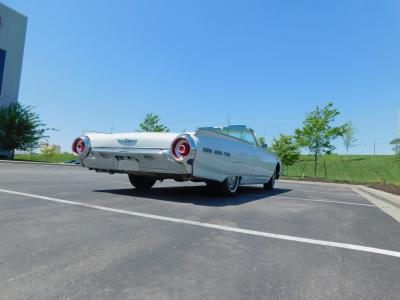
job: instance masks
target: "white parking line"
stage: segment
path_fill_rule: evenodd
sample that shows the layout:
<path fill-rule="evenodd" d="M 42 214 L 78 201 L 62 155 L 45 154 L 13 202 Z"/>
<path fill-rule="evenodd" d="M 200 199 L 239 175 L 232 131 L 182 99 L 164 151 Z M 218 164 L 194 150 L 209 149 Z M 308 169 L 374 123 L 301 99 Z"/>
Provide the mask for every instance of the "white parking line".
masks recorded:
<path fill-rule="evenodd" d="M 329 200 L 317 199 L 300 198 L 296 197 L 277 196 L 269 196 L 272 198 L 279 198 L 291 200 L 300 201 L 320 202 L 325 203 L 332 203 L 337 204 L 352 205 L 363 206 L 372 207 L 376 207 L 375 205 L 371 204 L 356 203 L 350 202 L 345 202 Z"/>
<path fill-rule="evenodd" d="M 353 196 L 362 198 L 359 194 L 353 193 L 344 192 L 332 191 L 325 191 L 307 190 L 302 190 L 296 189 L 297 193 L 299 191 L 304 193 L 313 194 L 328 194 L 335 193 L 340 195 L 341 196 Z"/>
<path fill-rule="evenodd" d="M 323 183 L 317 184 L 310 182 L 299 182 L 301 183 L 290 182 L 278 181 L 277 183 L 277 187 L 284 185 L 295 186 L 300 187 L 304 189 L 309 189 L 321 191 L 334 192 L 334 191 L 343 192 L 352 192 L 351 187 L 346 186 L 346 184 L 343 184 L 343 187 L 333 186 L 325 186 Z"/>
<path fill-rule="evenodd" d="M 335 189 L 318 189 L 314 187 L 311 189 L 306 189 L 302 187 L 300 188 L 296 186 L 287 187 L 285 186 L 278 186 L 278 185 L 274 187 L 277 188 L 287 189 L 291 188 L 293 190 L 304 193 L 312 193 L 326 194 L 335 193 L 339 195 L 348 196 L 358 196 L 357 194 L 352 192 L 351 190 Z"/>
<path fill-rule="evenodd" d="M 319 240 L 293 236 L 284 235 L 265 232 L 245 229 L 208 223 L 168 217 L 119 209 L 96 205 L 89 204 L 81 202 L 65 200 L 56 198 L 32 194 L 14 191 L 10 190 L 0 189 L 0 192 L 10 194 L 33 198 L 71 205 L 89 208 L 121 214 L 146 218 L 190 225 L 215 229 L 232 232 L 250 235 L 297 242 L 344 249 L 359 251 L 395 257 L 400 258 L 400 252 L 389 250 L 370 247 L 352 244 L 334 242 L 330 241 Z"/>

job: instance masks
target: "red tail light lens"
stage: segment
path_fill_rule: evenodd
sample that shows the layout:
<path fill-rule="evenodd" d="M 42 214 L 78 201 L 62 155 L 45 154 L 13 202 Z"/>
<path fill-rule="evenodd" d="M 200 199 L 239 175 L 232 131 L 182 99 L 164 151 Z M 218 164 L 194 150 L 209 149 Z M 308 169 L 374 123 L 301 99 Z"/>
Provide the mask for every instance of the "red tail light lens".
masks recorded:
<path fill-rule="evenodd" d="M 90 142 L 88 138 L 86 137 L 76 138 L 72 145 L 72 152 L 79 156 L 88 152 L 90 147 Z"/>
<path fill-rule="evenodd" d="M 85 145 L 83 139 L 79 138 L 77 138 L 74 142 L 72 146 L 72 150 L 75 154 L 80 155 L 85 149 Z"/>
<path fill-rule="evenodd" d="M 172 145 L 172 154 L 175 160 L 182 160 L 186 158 L 190 153 L 191 149 L 189 142 L 184 138 L 179 138 L 175 140 Z"/>

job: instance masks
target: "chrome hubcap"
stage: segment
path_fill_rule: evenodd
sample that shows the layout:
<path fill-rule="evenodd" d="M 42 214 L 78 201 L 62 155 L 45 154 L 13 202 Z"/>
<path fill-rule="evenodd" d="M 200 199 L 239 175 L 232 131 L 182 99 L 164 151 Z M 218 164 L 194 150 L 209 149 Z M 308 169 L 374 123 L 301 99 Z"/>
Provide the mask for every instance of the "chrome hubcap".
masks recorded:
<path fill-rule="evenodd" d="M 233 192 L 234 191 L 237 189 L 238 183 L 238 177 L 236 176 L 231 176 L 227 177 L 227 183 L 229 190 Z"/>

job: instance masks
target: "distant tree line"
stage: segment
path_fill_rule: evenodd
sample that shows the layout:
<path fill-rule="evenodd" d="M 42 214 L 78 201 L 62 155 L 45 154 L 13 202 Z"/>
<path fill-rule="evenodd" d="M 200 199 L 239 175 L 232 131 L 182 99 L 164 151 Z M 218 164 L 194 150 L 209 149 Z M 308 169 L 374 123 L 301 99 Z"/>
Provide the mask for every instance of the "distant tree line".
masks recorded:
<path fill-rule="evenodd" d="M 329 103 L 321 109 L 318 105 L 313 111 L 306 114 L 302 128 L 296 129 L 293 135 L 280 134 L 278 138 L 273 139 L 270 149 L 277 154 L 286 168 L 292 165 L 299 159 L 302 147 L 306 149 L 313 155 L 314 165 L 314 176 L 316 176 L 318 161 L 319 157 L 324 154 L 331 154 L 336 147 L 331 143 L 338 137 L 342 137 L 344 146 L 347 154 L 350 148 L 355 146 L 357 131 L 351 121 L 339 126 L 333 126 L 335 119 L 340 113 L 336 108 L 334 108 L 332 103 Z M 0 149 L 11 152 L 13 158 L 15 150 L 31 151 L 39 146 L 40 141 L 47 137 L 46 132 L 51 129 L 46 127 L 40 118 L 38 114 L 34 112 L 32 106 L 24 106 L 18 103 L 10 106 L 0 108 Z M 161 123 L 161 118 L 156 114 L 152 113 L 148 113 L 139 125 L 139 131 L 152 132 L 168 132 L 169 128 L 165 125 Z M 400 138 L 396 138 L 390 142 L 396 155 L 400 155 Z M 265 145 L 265 139 L 262 137 L 258 138 L 260 145 Z"/>
<path fill-rule="evenodd" d="M 271 148 L 271 150 L 279 156 L 284 166 L 288 167 L 294 164 L 300 157 L 300 148 L 307 148 L 314 159 L 314 176 L 316 176 L 319 156 L 323 154 L 330 154 L 336 148 L 332 143 L 337 137 L 344 136 L 347 132 L 347 137 L 344 142 L 347 149 L 351 147 L 355 140 L 354 133 L 355 131 L 350 122 L 344 125 L 338 126 L 334 126 L 332 125 L 336 117 L 341 113 L 335 108 L 334 108 L 332 103 L 328 103 L 325 107 L 321 108 L 318 105 L 315 110 L 307 113 L 302 128 L 296 129 L 294 135 L 287 135 L 281 134 L 278 139 L 274 139 Z"/>
<path fill-rule="evenodd" d="M 332 143 L 337 137 L 342 137 L 344 146 L 346 150 L 346 160 L 350 148 L 354 147 L 357 140 L 356 135 L 357 131 L 351 121 L 339 126 L 333 126 L 335 119 L 340 113 L 336 108 L 334 108 L 332 103 L 328 103 L 325 107 L 321 108 L 317 106 L 314 111 L 307 113 L 302 128 L 295 130 L 295 135 L 287 135 L 281 134 L 278 138 L 273 140 L 271 150 L 279 156 L 284 166 L 288 167 L 294 164 L 300 158 L 300 148 L 307 148 L 314 158 L 314 176 L 316 176 L 319 156 L 323 154 L 331 154 L 335 147 Z M 400 137 L 389 142 L 393 145 L 393 150 L 395 154 L 400 155 Z"/>

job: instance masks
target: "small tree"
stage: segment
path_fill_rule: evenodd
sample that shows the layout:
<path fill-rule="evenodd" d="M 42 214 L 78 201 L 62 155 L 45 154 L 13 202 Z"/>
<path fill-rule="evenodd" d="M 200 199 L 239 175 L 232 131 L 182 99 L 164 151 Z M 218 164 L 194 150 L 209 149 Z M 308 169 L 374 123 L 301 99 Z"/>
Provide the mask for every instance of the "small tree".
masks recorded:
<path fill-rule="evenodd" d="M 7 151 L 11 151 L 11 157 L 13 160 L 14 156 L 15 150 L 29 151 L 38 147 L 40 140 L 46 137 L 45 132 L 49 129 L 44 127 L 45 126 L 40 119 L 38 114 L 34 113 L 32 107 L 28 106 L 23 106 L 18 103 L 6 107 L 0 108 L 0 148 Z"/>
<path fill-rule="evenodd" d="M 142 130 L 148 132 L 168 132 L 169 130 L 165 125 L 161 124 L 159 124 L 160 120 L 161 120 L 159 116 L 155 114 L 151 113 L 148 113 L 150 114 L 147 114 L 143 122 L 139 125 L 141 129 Z"/>
<path fill-rule="evenodd" d="M 41 154 L 45 156 L 45 157 L 46 162 L 49 158 L 53 157 L 56 153 L 56 148 L 53 146 L 46 144 L 45 146 L 44 144 L 42 151 L 41 149 Z"/>
<path fill-rule="evenodd" d="M 393 151 L 394 151 L 396 155 L 400 155 L 400 138 L 398 138 L 393 140 L 389 143 L 392 145 L 394 145 L 393 147 Z"/>
<path fill-rule="evenodd" d="M 271 150 L 278 155 L 283 165 L 288 168 L 290 166 L 294 164 L 300 157 L 300 148 L 295 139 L 293 136 L 289 135 L 280 134 L 279 138 L 277 139 L 273 139 L 273 141 L 271 146 Z"/>
<path fill-rule="evenodd" d="M 295 130 L 296 139 L 301 147 L 307 147 L 314 157 L 314 177 L 317 173 L 318 156 L 324 153 L 329 154 L 336 148 L 330 143 L 339 136 L 342 136 L 343 130 L 343 126 L 337 127 L 332 127 L 332 124 L 337 116 L 341 113 L 338 110 L 334 108 L 332 103 L 328 103 L 323 109 L 317 106 L 315 110 L 307 114 L 305 119 L 303 122 L 303 128 Z"/>
<path fill-rule="evenodd" d="M 263 146 L 265 143 L 265 138 L 263 137 L 258 137 L 258 141 L 261 146 Z"/>
<path fill-rule="evenodd" d="M 353 125 L 351 121 L 350 121 L 343 125 L 343 136 L 342 134 L 343 143 L 346 149 L 346 156 L 348 155 L 349 149 L 350 148 L 355 146 L 355 143 L 357 140 L 355 136 L 355 135 L 357 131 L 355 127 Z"/>

